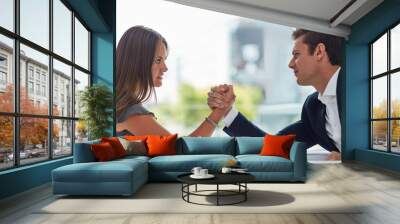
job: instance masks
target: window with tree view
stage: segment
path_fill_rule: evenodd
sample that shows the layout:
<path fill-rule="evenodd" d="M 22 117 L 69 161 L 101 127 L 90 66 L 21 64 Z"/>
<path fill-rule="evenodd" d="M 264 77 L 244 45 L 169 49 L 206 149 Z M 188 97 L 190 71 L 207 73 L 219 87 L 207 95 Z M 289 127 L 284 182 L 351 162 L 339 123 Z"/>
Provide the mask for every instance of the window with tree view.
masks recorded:
<path fill-rule="evenodd" d="M 20 166 L 72 155 L 73 142 L 78 141 L 75 136 L 79 136 L 79 140 L 85 140 L 86 127 L 81 125 L 77 132 L 74 127 L 78 126 L 79 113 L 76 114 L 74 104 L 79 104 L 79 91 L 90 83 L 90 63 L 90 33 L 87 27 L 78 17 L 68 4 L 62 0 L 0 0 L 0 19 L 0 170 L 8 169 Z M 75 73 L 80 73 L 77 79 Z M 82 88 L 74 88 L 78 85 Z M 81 77 L 85 77 L 84 82 Z"/>
<path fill-rule="evenodd" d="M 371 59 L 371 130 L 371 141 L 372 149 L 396 153 L 400 153 L 400 67 L 400 23 L 388 30 L 370 45 Z"/>

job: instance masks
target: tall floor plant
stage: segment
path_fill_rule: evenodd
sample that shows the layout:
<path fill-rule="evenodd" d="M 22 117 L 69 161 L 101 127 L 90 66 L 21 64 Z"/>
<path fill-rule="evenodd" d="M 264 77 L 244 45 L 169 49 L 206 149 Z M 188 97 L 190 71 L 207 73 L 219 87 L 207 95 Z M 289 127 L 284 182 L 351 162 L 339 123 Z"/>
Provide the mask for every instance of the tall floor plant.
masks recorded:
<path fill-rule="evenodd" d="M 89 140 L 91 140 L 111 135 L 108 131 L 112 126 L 112 117 L 113 97 L 112 93 L 106 85 L 100 84 L 95 84 L 87 87 L 80 93 L 80 100 L 79 105 L 82 110 L 81 119 L 86 123 L 88 130 L 88 136 Z"/>

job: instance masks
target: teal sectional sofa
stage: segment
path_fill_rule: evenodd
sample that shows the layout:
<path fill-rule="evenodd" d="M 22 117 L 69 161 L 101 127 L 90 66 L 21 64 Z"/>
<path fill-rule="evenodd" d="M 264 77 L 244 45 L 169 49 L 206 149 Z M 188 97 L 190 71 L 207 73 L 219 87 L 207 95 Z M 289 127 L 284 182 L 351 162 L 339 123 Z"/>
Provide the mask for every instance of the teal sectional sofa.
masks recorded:
<path fill-rule="evenodd" d="M 258 156 L 263 144 L 263 137 L 180 137 L 176 143 L 177 155 L 151 157 L 141 156 L 129 156 L 116 160 L 104 162 L 96 162 L 90 148 L 91 144 L 100 143 L 96 141 L 75 144 L 74 163 L 52 170 L 52 185 L 54 194 L 83 195 L 132 195 L 142 186 L 149 181 L 155 182 L 168 181 L 176 181 L 176 177 L 181 174 L 190 172 L 192 168 L 198 166 L 209 169 L 210 172 L 219 172 L 229 159 L 236 159 L 241 168 L 246 168 L 260 182 L 304 182 L 306 178 L 307 161 L 306 154 L 306 145 L 301 142 L 293 142 L 290 153 L 290 160 L 281 157 L 271 156 Z"/>

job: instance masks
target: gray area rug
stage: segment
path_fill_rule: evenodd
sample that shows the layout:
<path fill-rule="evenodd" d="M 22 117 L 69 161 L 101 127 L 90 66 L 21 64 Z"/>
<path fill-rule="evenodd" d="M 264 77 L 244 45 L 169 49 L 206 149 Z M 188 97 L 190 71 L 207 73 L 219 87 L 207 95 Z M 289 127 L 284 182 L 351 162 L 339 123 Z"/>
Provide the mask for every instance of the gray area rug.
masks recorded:
<path fill-rule="evenodd" d="M 360 213 L 360 206 L 356 202 L 346 201 L 333 193 L 316 184 L 291 184 L 273 183 L 269 184 L 263 183 L 248 184 L 249 189 L 247 201 L 236 205 L 216 206 L 199 205 L 187 203 L 181 199 L 181 185 L 177 183 L 151 183 L 145 185 L 134 195 L 130 197 L 90 197 L 62 196 L 56 197 L 54 201 L 41 206 L 35 213 L 74 214 L 96 214 L 155 213 Z M 199 203 L 216 204 L 215 196 L 192 196 L 190 200 Z M 222 203 L 228 203 L 240 199 L 235 196 L 223 197 Z M 210 190 L 215 189 L 215 185 L 201 185 L 197 190 Z M 235 188 L 235 186 L 229 185 L 223 188 L 227 190 Z M 211 191 L 210 195 L 215 195 Z"/>

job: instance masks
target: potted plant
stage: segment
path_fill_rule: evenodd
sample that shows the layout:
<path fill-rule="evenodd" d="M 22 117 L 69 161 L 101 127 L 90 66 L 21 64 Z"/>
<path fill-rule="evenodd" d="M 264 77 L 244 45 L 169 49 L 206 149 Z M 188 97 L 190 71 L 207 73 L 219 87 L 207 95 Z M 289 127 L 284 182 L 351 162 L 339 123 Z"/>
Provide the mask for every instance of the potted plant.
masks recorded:
<path fill-rule="evenodd" d="M 112 93 L 106 85 L 100 84 L 95 84 L 91 86 L 87 86 L 84 90 L 80 92 L 80 98 L 79 105 L 82 109 L 81 120 L 80 124 L 84 124 L 87 128 L 89 140 L 97 139 L 103 137 L 110 136 L 110 132 L 106 131 L 112 127 L 113 101 L 113 97 Z"/>

